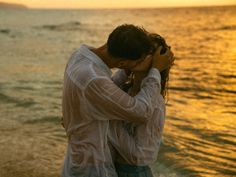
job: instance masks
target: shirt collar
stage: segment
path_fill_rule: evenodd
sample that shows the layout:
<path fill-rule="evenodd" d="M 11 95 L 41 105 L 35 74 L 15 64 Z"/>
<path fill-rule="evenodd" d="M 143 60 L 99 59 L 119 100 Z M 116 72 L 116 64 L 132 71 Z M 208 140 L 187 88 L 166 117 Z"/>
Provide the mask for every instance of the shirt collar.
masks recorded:
<path fill-rule="evenodd" d="M 84 56 L 90 60 L 91 61 L 95 63 L 97 63 L 95 64 L 99 66 L 99 68 L 100 68 L 111 77 L 112 73 L 112 72 L 108 66 L 103 62 L 101 58 L 100 58 L 94 53 L 89 49 L 91 49 L 93 48 L 87 45 L 83 44 L 82 44 L 79 49 L 79 50 L 83 56 Z"/>

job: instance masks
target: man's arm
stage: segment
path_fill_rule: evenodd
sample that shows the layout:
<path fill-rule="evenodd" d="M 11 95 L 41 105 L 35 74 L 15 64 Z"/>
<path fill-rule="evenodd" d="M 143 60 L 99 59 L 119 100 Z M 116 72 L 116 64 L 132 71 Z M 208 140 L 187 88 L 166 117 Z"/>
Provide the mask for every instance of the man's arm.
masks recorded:
<path fill-rule="evenodd" d="M 85 90 L 85 96 L 87 100 L 88 108 L 91 113 L 91 117 L 95 119 L 104 120 L 124 120 L 134 122 L 146 122 L 150 118 L 153 113 L 154 108 L 157 106 L 157 97 L 160 93 L 161 86 L 160 83 L 161 77 L 160 79 L 160 74 L 158 70 L 153 67 L 149 72 L 148 76 L 144 79 L 142 83 L 140 92 L 134 97 L 129 95 L 123 91 L 110 80 L 107 78 L 97 78 L 91 81 L 88 85 Z"/>
<path fill-rule="evenodd" d="M 136 96 L 132 97 L 123 91 L 109 79 L 104 77 L 97 78 L 90 81 L 85 90 L 85 96 L 87 100 L 88 108 L 91 113 L 90 117 L 94 119 L 105 120 L 124 120 L 134 122 L 146 122 L 153 115 L 154 108 L 158 106 L 156 97 L 160 94 L 161 88 L 161 77 L 159 72 L 170 66 L 173 62 L 173 53 L 167 49 L 166 54 L 160 55 L 161 47 L 153 54 L 152 67 L 149 72 L 146 78 L 142 82 L 140 91 Z M 143 68 L 141 64 L 136 66 L 136 71 L 140 71 L 140 68 Z M 147 60 L 147 64 L 151 60 Z M 146 58 L 150 59 L 150 57 Z"/>

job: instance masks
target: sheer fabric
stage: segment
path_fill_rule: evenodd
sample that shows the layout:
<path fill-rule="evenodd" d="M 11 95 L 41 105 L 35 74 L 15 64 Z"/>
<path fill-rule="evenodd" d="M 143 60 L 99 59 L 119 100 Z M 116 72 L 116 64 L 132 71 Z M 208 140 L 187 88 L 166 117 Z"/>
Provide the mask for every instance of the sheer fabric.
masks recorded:
<path fill-rule="evenodd" d="M 160 90 L 160 72 L 156 69 L 151 69 L 148 75 L 143 81 L 140 92 L 135 97 L 131 97 L 117 86 L 118 82 L 123 82 L 123 80 L 115 79 L 119 75 L 125 76 L 124 70 L 118 71 L 118 75 L 114 75 L 113 81 L 111 77 L 111 71 L 103 61 L 96 55 L 92 52 L 88 46 L 82 45 L 71 57 L 65 69 L 62 106 L 63 118 L 63 122 L 68 138 L 68 145 L 62 173 L 62 177 L 117 177 L 112 160 L 111 153 L 108 144 L 108 136 L 109 120 L 125 120 L 130 122 L 145 123 L 150 119 L 154 112 L 158 101 L 156 98 L 159 94 Z"/>
<path fill-rule="evenodd" d="M 159 151 L 162 138 L 163 131 L 165 119 L 165 108 L 162 97 L 159 100 L 159 107 L 156 108 L 150 120 L 145 123 L 141 124 L 128 123 L 123 121 L 118 121 L 116 120 L 110 121 L 109 132 L 109 140 L 111 144 L 111 148 L 115 148 L 118 154 L 114 154 L 113 160 L 122 164 L 127 164 L 140 166 L 149 165 L 155 162 Z"/>
<path fill-rule="evenodd" d="M 165 105 L 163 97 L 160 92 L 156 97 L 157 103 L 154 107 L 154 111 L 152 115 L 148 121 L 144 123 L 140 124 L 134 123 L 129 123 L 126 121 L 120 121 L 114 120 L 110 121 L 109 132 L 109 140 L 111 144 L 111 148 L 115 148 L 113 155 L 114 155 L 113 159 L 117 162 L 123 164 L 127 164 L 141 166 L 149 165 L 156 161 L 160 146 L 164 127 L 165 117 Z M 113 78 L 114 83 L 116 83 L 120 88 L 126 79 L 126 77 L 118 72 L 117 72 Z"/>

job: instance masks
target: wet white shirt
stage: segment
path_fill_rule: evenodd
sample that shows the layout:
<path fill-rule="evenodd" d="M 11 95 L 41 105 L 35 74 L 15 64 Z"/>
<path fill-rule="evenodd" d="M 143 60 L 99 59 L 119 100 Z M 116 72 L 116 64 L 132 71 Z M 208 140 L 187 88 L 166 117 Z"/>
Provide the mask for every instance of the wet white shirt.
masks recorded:
<path fill-rule="evenodd" d="M 106 64 L 85 45 L 82 45 L 71 57 L 67 64 L 64 76 L 64 82 L 62 108 L 63 114 L 63 122 L 68 138 L 68 144 L 67 151 L 62 172 L 62 177 L 117 177 L 112 160 L 111 153 L 108 144 L 108 136 L 109 120 L 125 120 L 140 123 L 144 123 L 148 121 L 153 114 L 158 101 L 156 98 L 159 94 L 160 90 L 160 74 L 158 70 L 154 68 L 150 69 L 148 76 L 143 81 L 141 87 L 141 91 L 133 98 L 119 88 L 114 77 L 114 83 L 111 77 L 111 71 Z M 119 74 L 124 74 L 124 71 L 119 71 Z"/>
<path fill-rule="evenodd" d="M 162 95 L 159 93 L 156 98 L 157 100 L 157 104 L 152 115 L 149 120 L 145 123 L 138 124 L 136 123 L 130 123 L 126 121 L 114 120 L 110 121 L 108 139 L 111 144 L 111 151 L 114 147 L 113 154 L 113 161 L 123 164 L 135 165 L 139 166 L 150 165 L 156 161 L 162 139 L 163 132 L 165 120 L 165 102 Z M 117 85 L 121 86 L 126 77 L 120 74 L 116 74 L 115 77 Z"/>

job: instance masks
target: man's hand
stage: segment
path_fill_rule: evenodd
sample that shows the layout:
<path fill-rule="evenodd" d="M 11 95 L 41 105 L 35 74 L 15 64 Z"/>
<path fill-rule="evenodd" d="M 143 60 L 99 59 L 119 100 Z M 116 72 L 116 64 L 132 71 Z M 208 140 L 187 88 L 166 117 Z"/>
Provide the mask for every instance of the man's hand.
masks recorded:
<path fill-rule="evenodd" d="M 153 57 L 152 63 L 152 67 L 153 67 L 159 70 L 160 72 L 166 69 L 172 65 L 174 61 L 174 55 L 172 51 L 168 47 L 165 53 L 161 55 L 160 52 L 162 48 L 161 45 L 154 54 Z"/>

